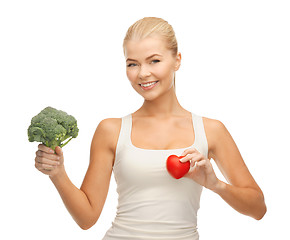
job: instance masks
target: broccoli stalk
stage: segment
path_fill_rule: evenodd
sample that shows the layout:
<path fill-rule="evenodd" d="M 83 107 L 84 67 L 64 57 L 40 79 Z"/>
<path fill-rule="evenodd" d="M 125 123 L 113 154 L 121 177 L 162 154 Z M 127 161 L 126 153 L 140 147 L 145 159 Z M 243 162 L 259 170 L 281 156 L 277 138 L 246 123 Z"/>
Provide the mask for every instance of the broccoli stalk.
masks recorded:
<path fill-rule="evenodd" d="M 35 141 L 37 142 L 41 142 L 45 145 L 55 150 L 55 147 L 58 146 L 62 147 L 66 145 L 73 138 L 77 138 L 79 130 L 77 126 L 77 121 L 73 116 L 69 115 L 65 112 L 51 107 L 47 107 L 38 114 L 32 118 L 31 123 L 28 129 L 28 140 L 31 142 Z"/>

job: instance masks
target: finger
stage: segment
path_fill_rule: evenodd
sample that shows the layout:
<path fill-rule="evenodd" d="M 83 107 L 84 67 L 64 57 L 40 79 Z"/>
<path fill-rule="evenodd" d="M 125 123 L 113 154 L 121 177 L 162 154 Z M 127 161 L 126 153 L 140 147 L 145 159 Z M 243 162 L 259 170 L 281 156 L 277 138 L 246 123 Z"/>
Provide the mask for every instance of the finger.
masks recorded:
<path fill-rule="evenodd" d="M 184 152 L 180 155 L 185 156 L 186 155 L 194 152 L 197 151 L 196 148 L 192 147 L 193 148 L 189 148 L 183 151 Z"/>
<path fill-rule="evenodd" d="M 36 169 L 39 171 L 43 173 L 43 174 L 50 175 L 51 173 L 51 171 L 50 170 L 40 169 Z"/>
<path fill-rule="evenodd" d="M 204 159 L 201 160 L 196 162 L 195 167 L 205 167 L 207 163 L 208 162 Z"/>
<path fill-rule="evenodd" d="M 193 167 L 200 162 L 204 160 L 204 158 L 202 154 L 197 154 L 199 155 L 194 156 L 191 161 L 191 167 Z"/>
<path fill-rule="evenodd" d="M 47 169 L 45 170 L 50 170 L 54 168 L 54 166 L 46 164 L 41 163 L 36 161 L 35 163 L 35 167 L 40 170 Z"/>
<path fill-rule="evenodd" d="M 38 147 L 39 150 L 49 153 L 54 153 L 54 150 L 48 147 L 43 144 L 39 144 Z"/>
<path fill-rule="evenodd" d="M 57 161 L 61 158 L 60 157 L 53 153 L 47 153 L 40 150 L 39 149 L 36 153 L 36 156 L 41 157 L 39 158 L 44 158 L 52 160 Z"/>
<path fill-rule="evenodd" d="M 50 171 L 54 169 L 56 167 L 54 166 L 49 165 L 36 162 L 35 165 L 36 168 L 40 171 Z"/>
<path fill-rule="evenodd" d="M 195 153 L 200 154 L 200 153 L 196 148 L 192 147 L 193 148 L 189 148 L 183 151 L 184 152 L 180 155 L 182 156 L 186 156 L 188 154 L 194 154 Z"/>
<path fill-rule="evenodd" d="M 57 161 L 53 160 L 52 160 L 36 156 L 35 158 L 35 162 L 42 164 L 48 164 L 46 165 L 56 166 L 60 165 L 60 161 L 56 160 Z"/>
<path fill-rule="evenodd" d="M 184 162 L 189 161 L 195 156 L 199 153 L 194 153 L 196 152 L 188 154 L 186 156 L 180 159 L 179 158 L 180 162 Z"/>

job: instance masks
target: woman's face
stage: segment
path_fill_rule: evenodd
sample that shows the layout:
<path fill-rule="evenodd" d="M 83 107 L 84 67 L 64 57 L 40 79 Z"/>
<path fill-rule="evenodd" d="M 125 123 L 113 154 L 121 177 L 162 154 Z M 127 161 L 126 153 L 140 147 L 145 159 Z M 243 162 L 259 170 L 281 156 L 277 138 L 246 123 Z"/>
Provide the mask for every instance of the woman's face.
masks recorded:
<path fill-rule="evenodd" d="M 125 47 L 126 69 L 127 76 L 133 88 L 142 96 L 147 100 L 152 100 L 167 91 L 173 90 L 174 82 L 174 73 L 179 69 L 181 57 L 180 53 L 174 57 L 171 51 L 166 48 L 166 43 L 161 37 L 148 37 L 144 39 L 137 41 L 132 40 L 128 41 Z M 150 82 L 152 85 L 145 84 Z"/>

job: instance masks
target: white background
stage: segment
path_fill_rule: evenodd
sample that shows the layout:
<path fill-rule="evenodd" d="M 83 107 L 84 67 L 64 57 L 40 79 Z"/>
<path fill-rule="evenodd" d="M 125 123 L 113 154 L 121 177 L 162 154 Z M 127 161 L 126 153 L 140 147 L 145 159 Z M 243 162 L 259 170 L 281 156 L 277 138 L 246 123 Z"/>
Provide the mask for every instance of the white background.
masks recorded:
<path fill-rule="evenodd" d="M 125 63 L 122 51 L 122 42 L 128 27 L 136 21 L 146 16 L 164 17 L 175 29 L 183 63 L 176 76 L 176 90 L 179 101 L 184 108 L 197 114 L 222 121 L 233 137 L 248 167 L 264 193 L 268 211 L 261 221 L 239 214 L 215 194 L 204 188 L 198 219 L 199 232 L 202 240 L 217 239 L 289 239 L 289 175 L 289 120 L 289 90 L 290 70 L 289 1 L 246 0 L 242 1 L 126 1 L 73 1 L 54 0 L 46 1 L 37 0 L 17 1 L 0 1 L 0 52 L 1 156 L 0 239 L 101 239 L 111 224 L 115 215 L 117 203 L 116 185 L 113 174 L 109 193 L 102 213 L 97 223 L 87 231 L 81 230 L 68 213 L 50 179 L 34 169 L 34 159 L 37 143 L 28 142 L 26 131 L 32 117 L 45 107 L 50 106 L 64 110 L 77 118 L 80 131 L 78 138 L 71 141 L 64 149 L 66 170 L 73 183 L 79 188 L 88 166 L 90 144 L 95 128 L 102 119 L 113 117 L 119 118 L 138 109 L 144 101 L 130 85 L 125 73 Z M 223 179 L 218 169 L 214 166 L 218 176 Z"/>

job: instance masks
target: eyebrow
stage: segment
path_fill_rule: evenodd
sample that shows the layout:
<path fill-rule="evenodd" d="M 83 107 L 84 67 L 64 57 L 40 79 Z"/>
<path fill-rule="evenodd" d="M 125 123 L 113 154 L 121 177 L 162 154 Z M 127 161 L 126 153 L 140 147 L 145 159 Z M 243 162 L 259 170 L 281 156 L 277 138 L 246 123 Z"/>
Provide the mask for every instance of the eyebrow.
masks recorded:
<path fill-rule="evenodd" d="M 161 55 L 159 54 L 154 54 L 150 56 L 145 59 L 147 60 L 155 56 L 160 56 L 161 58 Z M 128 58 L 127 57 L 126 62 L 129 61 L 136 61 L 136 60 Z"/>

